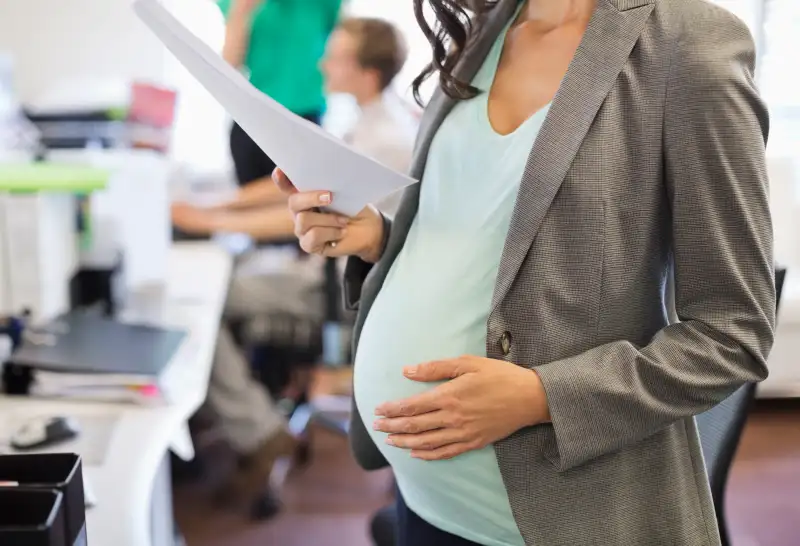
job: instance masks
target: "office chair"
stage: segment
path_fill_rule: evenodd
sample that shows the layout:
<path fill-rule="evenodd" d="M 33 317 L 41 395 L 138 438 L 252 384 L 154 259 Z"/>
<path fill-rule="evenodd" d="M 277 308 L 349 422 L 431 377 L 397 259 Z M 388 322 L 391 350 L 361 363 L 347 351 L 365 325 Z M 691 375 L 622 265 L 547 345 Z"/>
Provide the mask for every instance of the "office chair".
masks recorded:
<path fill-rule="evenodd" d="M 309 426 L 313 421 L 346 436 L 349 416 L 344 417 L 338 412 L 331 412 L 315 408 L 309 397 L 310 380 L 301 380 L 301 386 L 289 397 L 285 396 L 286 389 L 298 376 L 310 378 L 311 369 L 323 359 L 327 364 L 344 365 L 349 359 L 349 344 L 346 340 L 348 320 L 344 312 L 340 287 L 341 283 L 336 259 L 326 259 L 324 266 L 324 290 L 323 319 L 293 316 L 285 313 L 276 313 L 266 310 L 264 314 L 247 321 L 238 328 L 238 336 L 243 345 L 250 348 L 251 358 L 254 373 L 278 402 L 278 406 L 288 418 L 289 428 L 294 435 L 303 439 L 293 461 L 295 467 L 308 466 L 311 456 Z M 277 512 L 277 503 L 269 490 L 253 504 L 252 513 L 256 519 L 266 519 Z M 284 470 L 283 464 L 276 473 L 281 474 Z M 279 482 L 283 479 L 273 477 L 273 482 Z M 345 333 L 339 332 L 342 327 Z"/>
<path fill-rule="evenodd" d="M 395 546 L 398 523 L 397 506 L 394 503 L 381 509 L 374 515 L 370 523 L 370 535 L 375 546 Z"/>
<path fill-rule="evenodd" d="M 318 420 L 325 427 L 346 434 L 347 425 L 338 412 L 326 412 L 313 407 L 310 402 L 309 395 L 310 382 L 305 382 L 290 400 L 281 396 L 298 371 L 307 372 L 322 360 L 328 365 L 343 366 L 349 361 L 350 352 L 347 331 L 350 320 L 344 313 L 340 286 L 341 282 L 336 259 L 326 259 L 324 266 L 324 307 L 322 320 L 268 312 L 243 325 L 243 342 L 252 348 L 252 363 L 257 376 L 276 399 L 281 400 L 280 405 L 290 419 L 289 426 L 294 434 L 299 435 L 306 433 L 310 422 Z M 299 462 L 307 463 L 310 455 L 305 449 Z M 335 346 L 344 343 L 345 347 Z"/>
<path fill-rule="evenodd" d="M 749 411 L 755 399 L 756 387 L 755 383 L 747 383 L 715 407 L 696 417 L 703 455 L 705 460 L 721 539 L 723 546 L 730 546 L 731 543 L 725 520 L 724 503 L 728 477 L 747 417 Z M 396 505 L 392 503 L 379 511 L 373 516 L 370 526 L 371 535 L 375 546 L 394 546 L 397 523 Z M 776 314 L 779 306 L 786 273 L 785 269 L 777 268 L 775 274 L 776 300 Z"/>
<path fill-rule="evenodd" d="M 722 545 L 729 546 L 731 542 L 725 518 L 725 496 L 729 473 L 748 415 L 756 397 L 756 384 L 750 383 L 743 386 L 715 407 L 696 417 L 704 457 L 709 478 Z M 776 313 L 779 305 L 786 272 L 786 269 L 776 269 L 775 275 L 776 297 Z"/>

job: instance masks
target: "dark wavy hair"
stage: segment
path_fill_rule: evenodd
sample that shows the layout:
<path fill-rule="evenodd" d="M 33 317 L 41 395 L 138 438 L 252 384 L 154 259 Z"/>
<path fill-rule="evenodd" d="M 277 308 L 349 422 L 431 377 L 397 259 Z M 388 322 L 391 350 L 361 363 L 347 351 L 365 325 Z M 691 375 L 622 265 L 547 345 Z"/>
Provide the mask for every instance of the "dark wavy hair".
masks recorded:
<path fill-rule="evenodd" d="M 497 4 L 498 0 L 414 0 L 414 13 L 419 26 L 432 48 L 432 61 L 413 81 L 412 88 L 415 100 L 421 107 L 423 103 L 420 94 L 421 85 L 431 76 L 438 73 L 441 89 L 450 97 L 457 100 L 463 100 L 475 97 L 480 91 L 468 82 L 461 81 L 453 75 L 453 71 L 465 49 L 469 46 L 481 18 Z M 426 6 L 430 7 L 436 21 L 430 24 L 423 13 Z"/>

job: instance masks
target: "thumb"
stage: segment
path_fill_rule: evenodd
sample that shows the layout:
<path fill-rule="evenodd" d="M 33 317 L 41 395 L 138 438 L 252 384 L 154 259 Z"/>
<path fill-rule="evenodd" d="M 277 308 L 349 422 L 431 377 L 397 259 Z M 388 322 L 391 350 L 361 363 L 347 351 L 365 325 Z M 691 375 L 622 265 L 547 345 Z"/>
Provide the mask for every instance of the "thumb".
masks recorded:
<path fill-rule="evenodd" d="M 272 179 L 282 193 L 287 194 L 292 194 L 298 191 L 286 175 L 280 168 L 276 167 L 272 174 Z"/>
<path fill-rule="evenodd" d="M 476 371 L 477 369 L 472 360 L 467 358 L 457 358 L 430 362 L 404 368 L 404 376 L 414 381 L 425 382 L 441 381 L 455 378 L 468 373 Z"/>

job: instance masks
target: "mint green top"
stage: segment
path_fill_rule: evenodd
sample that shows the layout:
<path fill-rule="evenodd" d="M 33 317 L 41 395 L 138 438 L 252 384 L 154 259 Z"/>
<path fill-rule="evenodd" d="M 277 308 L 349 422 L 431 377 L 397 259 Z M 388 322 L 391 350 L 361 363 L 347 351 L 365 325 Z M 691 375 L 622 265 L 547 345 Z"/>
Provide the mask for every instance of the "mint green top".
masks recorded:
<path fill-rule="evenodd" d="M 490 125 L 487 109 L 487 91 L 474 99 L 457 104 L 441 126 L 432 142 L 421 188 L 419 208 L 406 241 L 370 311 L 362 331 L 355 361 L 354 393 L 358 408 L 373 439 L 393 469 L 400 489 L 409 508 L 433 526 L 484 546 L 524 546 L 524 541 L 514 521 L 493 446 L 443 461 L 427 462 L 411 458 L 408 451 L 386 445 L 384 433 L 373 431 L 374 409 L 384 401 L 401 399 L 433 388 L 435 384 L 416 383 L 402 377 L 403 366 L 468 354 L 486 356 L 487 321 L 501 257 L 526 160 L 546 116 L 547 106 L 524 122 L 515 132 L 504 136 L 497 134 Z M 481 90 L 488 90 L 493 82 L 506 33 L 501 34 L 472 83 Z"/>
<path fill-rule="evenodd" d="M 244 64 L 249 73 L 251 84 L 296 114 L 307 115 L 323 112 L 325 105 L 322 76 L 319 67 L 328 37 L 337 23 L 342 0 L 264 0 L 253 12 L 250 40 Z M 226 18 L 235 0 L 218 0 L 218 4 Z"/>

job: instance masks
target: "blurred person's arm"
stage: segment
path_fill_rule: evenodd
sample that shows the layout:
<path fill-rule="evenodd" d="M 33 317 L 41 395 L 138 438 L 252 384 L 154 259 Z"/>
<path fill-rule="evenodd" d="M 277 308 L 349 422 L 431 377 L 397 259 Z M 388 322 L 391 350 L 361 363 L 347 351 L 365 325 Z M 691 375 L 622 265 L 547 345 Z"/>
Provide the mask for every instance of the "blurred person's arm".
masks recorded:
<path fill-rule="evenodd" d="M 225 39 L 222 54 L 224 60 L 236 68 L 240 68 L 244 63 L 249 45 L 252 25 L 252 16 L 255 10 L 264 0 L 220 0 L 219 5 L 226 19 Z"/>
<path fill-rule="evenodd" d="M 180 203 L 172 206 L 171 212 L 173 225 L 177 228 L 186 233 L 194 235 L 209 235 L 220 232 L 244 233 L 259 241 L 279 241 L 294 238 L 294 219 L 291 213 L 284 204 L 276 206 L 240 211 L 224 211 L 200 208 Z"/>
<path fill-rule="evenodd" d="M 286 197 L 279 190 L 270 177 L 264 177 L 247 184 L 238 190 L 232 199 L 223 202 L 213 207 L 214 210 L 221 211 L 225 210 L 234 211 L 276 205 L 286 206 Z"/>

